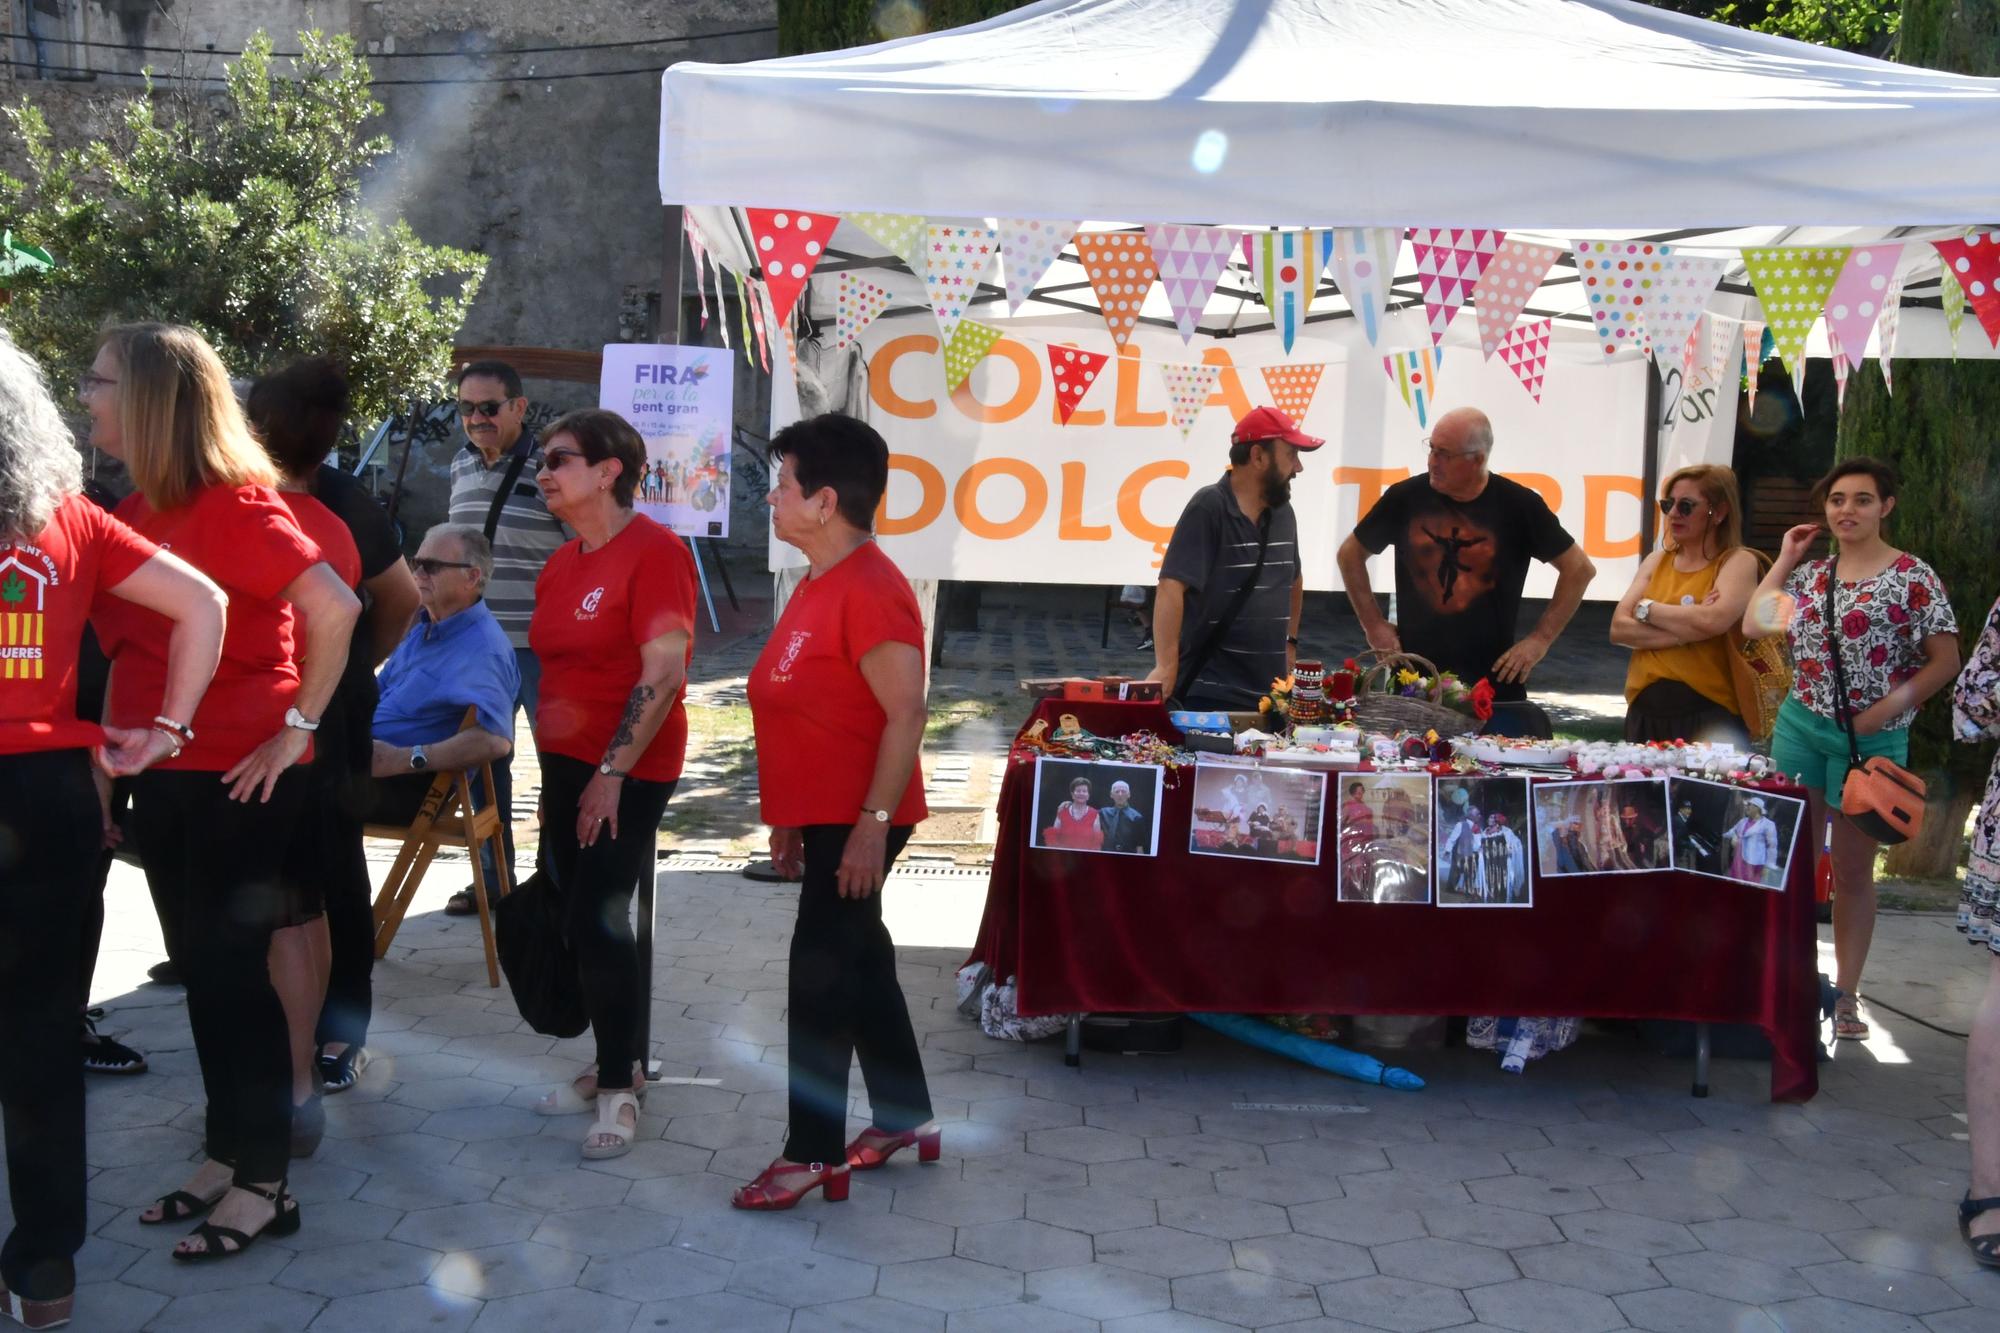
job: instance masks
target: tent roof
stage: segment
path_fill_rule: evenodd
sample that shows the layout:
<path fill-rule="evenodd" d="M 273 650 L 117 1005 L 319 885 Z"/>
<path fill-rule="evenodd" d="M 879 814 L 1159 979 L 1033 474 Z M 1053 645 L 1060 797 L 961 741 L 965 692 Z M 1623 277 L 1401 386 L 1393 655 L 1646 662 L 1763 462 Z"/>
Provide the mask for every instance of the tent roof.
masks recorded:
<path fill-rule="evenodd" d="M 682 63 L 664 73 L 659 178 L 666 202 L 925 214 L 1263 225 L 1464 226 L 1579 232 L 1784 225 L 1878 228 L 1975 224 L 2000 218 L 2000 81 L 1918 69 L 1734 29 L 1623 0 L 1046 0 L 987 23 L 850 50 L 732 65 Z"/>

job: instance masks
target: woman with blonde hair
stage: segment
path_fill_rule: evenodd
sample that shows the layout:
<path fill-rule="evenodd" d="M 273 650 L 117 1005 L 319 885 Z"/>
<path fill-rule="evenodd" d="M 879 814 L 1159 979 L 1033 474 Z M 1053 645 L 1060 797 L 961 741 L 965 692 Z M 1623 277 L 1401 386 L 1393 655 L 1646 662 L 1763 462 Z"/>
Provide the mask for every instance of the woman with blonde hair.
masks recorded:
<path fill-rule="evenodd" d="M 307 795 L 310 740 L 342 674 L 359 603 L 297 524 L 275 489 L 279 475 L 249 431 L 220 359 L 198 332 L 178 325 L 138 324 L 110 328 L 82 385 L 94 445 L 125 464 L 138 489 L 116 511 L 133 528 L 210 576 L 229 597 L 227 626 L 214 682 L 192 719 L 148 717 L 159 700 L 165 660 L 165 624 L 158 615 L 108 602 L 92 618 L 111 664 L 106 720 L 120 727 L 167 726 L 179 741 L 174 755 L 132 782 L 134 836 L 174 960 L 186 983 L 189 1015 L 207 1099 L 205 1164 L 140 1218 L 146 1224 L 174 1223 L 214 1210 L 172 1253 L 181 1261 L 217 1260 L 241 1252 L 264 1230 L 287 1235 L 299 1226 L 299 1208 L 285 1191 L 292 1111 L 290 1046 L 285 1016 L 267 961 L 273 932 L 298 915 L 282 869 Z"/>
<path fill-rule="evenodd" d="M 1740 622 L 1757 583 L 1757 559 L 1741 542 L 1741 512 L 1735 475 L 1729 467 L 1700 463 L 1677 470 L 1663 481 L 1659 503 L 1666 529 L 1661 547 L 1646 558 L 1615 610 L 1610 633 L 1611 641 L 1634 650 L 1627 676 L 1625 738 L 1630 741 L 1731 740 L 1747 747 L 1751 737 L 1738 708 L 1730 662 L 1729 631 Z"/>

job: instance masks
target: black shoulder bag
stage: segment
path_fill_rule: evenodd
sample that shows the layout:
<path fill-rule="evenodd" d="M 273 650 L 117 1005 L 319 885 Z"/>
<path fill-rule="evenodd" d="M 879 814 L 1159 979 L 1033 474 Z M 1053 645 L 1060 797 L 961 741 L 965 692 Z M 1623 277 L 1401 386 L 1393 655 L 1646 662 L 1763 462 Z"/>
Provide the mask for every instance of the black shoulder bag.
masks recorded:
<path fill-rule="evenodd" d="M 507 500 L 518 480 L 533 449 L 531 444 L 528 448 L 515 450 L 508 466 L 502 485 L 493 497 L 484 525 L 484 534 L 489 544 L 493 542 L 499 521 Z"/>
<path fill-rule="evenodd" d="M 1188 668 L 1177 677 L 1174 702 L 1179 703 L 1197 679 L 1257 587 L 1267 556 L 1272 509 L 1267 506 L 1258 522 L 1259 542 L 1256 560 L 1248 579 L 1239 589 L 1208 634 L 1190 656 Z"/>
<path fill-rule="evenodd" d="M 1836 714 L 1845 729 L 1850 748 L 1850 765 L 1838 801 L 1841 812 L 1861 831 L 1875 842 L 1892 845 L 1907 841 L 1921 830 L 1928 786 L 1914 774 L 1881 755 L 1862 759 L 1849 703 L 1835 603 L 1837 563 L 1830 559 L 1828 563 L 1824 627 L 1834 670 Z"/>

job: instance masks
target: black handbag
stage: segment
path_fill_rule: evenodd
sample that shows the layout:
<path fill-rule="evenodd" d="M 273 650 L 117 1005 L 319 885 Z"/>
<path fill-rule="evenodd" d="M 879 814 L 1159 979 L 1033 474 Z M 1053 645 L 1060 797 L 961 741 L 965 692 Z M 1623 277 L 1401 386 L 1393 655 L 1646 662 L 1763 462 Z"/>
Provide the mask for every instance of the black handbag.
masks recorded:
<path fill-rule="evenodd" d="M 550 876 L 539 866 L 524 882 L 492 905 L 498 958 L 521 1015 L 536 1032 L 558 1038 L 576 1037 L 588 1030 L 588 1019 L 581 991 L 575 954 L 563 932 L 563 897 Z"/>

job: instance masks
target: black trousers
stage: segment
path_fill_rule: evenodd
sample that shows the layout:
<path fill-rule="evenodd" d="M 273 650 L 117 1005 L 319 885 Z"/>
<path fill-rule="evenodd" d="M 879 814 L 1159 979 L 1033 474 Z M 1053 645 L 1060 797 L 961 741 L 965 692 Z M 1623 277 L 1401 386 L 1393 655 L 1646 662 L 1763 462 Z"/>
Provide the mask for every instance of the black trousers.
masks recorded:
<path fill-rule="evenodd" d="M 865 898 L 841 898 L 836 877 L 851 825 L 815 825 L 803 829 L 805 863 L 798 918 L 790 950 L 788 996 L 789 1080 L 789 1130 L 785 1155 L 794 1162 L 844 1162 L 849 1069 L 858 1056 L 877 1128 L 896 1133 L 929 1121 L 932 1109 L 908 1010 L 896 976 L 892 941 L 882 921 L 880 892 Z M 890 830 L 883 868 L 892 865 L 912 834 L 909 825 Z"/>
<path fill-rule="evenodd" d="M 596 1043 L 600 1090 L 630 1089 L 634 1062 L 645 1055 L 638 1048 L 639 1006 L 651 999 L 640 994 L 640 964 L 630 920 L 630 909 L 641 875 L 652 875 L 657 828 L 676 784 L 626 778 L 623 783 L 618 810 L 619 835 L 613 839 L 606 828 L 589 848 L 578 845 L 576 825 L 583 790 L 596 771 L 595 766 L 569 757 L 545 753 L 540 756 L 544 815 L 541 846 L 545 864 L 563 896 L 565 929 L 577 959 L 584 1002 Z"/>
<path fill-rule="evenodd" d="M 232 1164 L 238 1183 L 276 1181 L 286 1175 L 292 1107 L 291 1056 L 287 1023 L 267 967 L 270 936 L 287 916 L 290 895 L 283 881 L 284 866 L 309 788 L 308 770 L 296 766 L 279 779 L 270 801 L 232 802 L 218 773 L 150 770 L 133 779 L 133 823 L 142 862 L 160 918 L 178 923 L 168 938 L 185 983 L 190 1021 L 208 1101 L 206 1151 L 211 1158 Z"/>
<path fill-rule="evenodd" d="M 84 1096 L 78 1045 L 78 1012 L 83 1000 L 79 952 L 84 910 L 99 859 L 100 824 L 87 751 L 67 750 L 0 757 L 0 1034 L 0 1103 L 14 1228 L 0 1246 L 0 1278 L 8 1289 L 36 1299 L 56 1299 L 74 1290 L 73 1258 L 86 1236 Z"/>
<path fill-rule="evenodd" d="M 362 828 L 371 796 L 372 712 L 357 712 L 361 699 L 349 697 L 344 686 L 327 708 L 315 737 L 315 757 L 309 771 L 311 791 L 294 844 L 289 873 L 302 882 L 304 903 L 323 908 L 329 933 L 330 957 L 327 993 L 316 1031 L 316 1043 L 342 1042 L 357 1047 L 365 1042 L 372 1011 L 372 975 L 375 935 L 372 914 L 372 888 L 366 865 Z"/>

